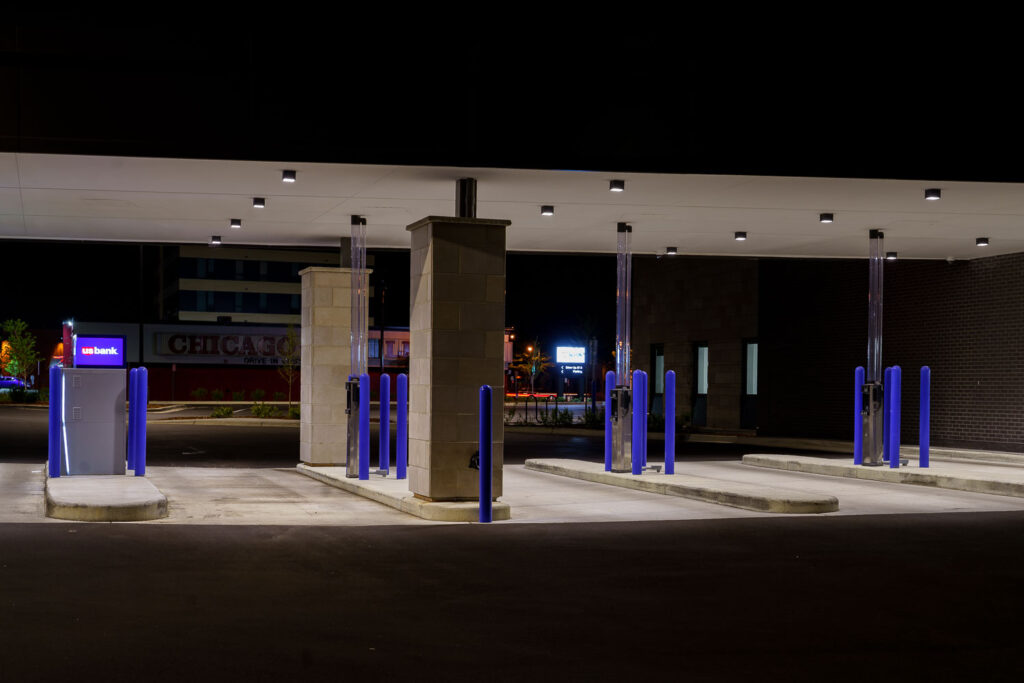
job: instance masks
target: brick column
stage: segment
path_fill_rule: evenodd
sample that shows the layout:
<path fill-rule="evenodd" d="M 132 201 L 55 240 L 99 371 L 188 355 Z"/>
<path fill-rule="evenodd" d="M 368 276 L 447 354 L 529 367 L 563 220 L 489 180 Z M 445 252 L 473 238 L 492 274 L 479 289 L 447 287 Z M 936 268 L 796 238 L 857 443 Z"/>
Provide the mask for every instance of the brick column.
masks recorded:
<path fill-rule="evenodd" d="M 494 387 L 492 410 L 493 497 L 502 496 L 503 428 L 503 355 L 505 267 L 505 233 L 510 221 L 429 216 L 411 225 L 411 270 L 409 471 L 410 491 L 423 499 L 443 501 L 478 499 L 479 471 L 470 467 L 471 456 L 478 450 L 478 390 L 483 383 Z"/>
<path fill-rule="evenodd" d="M 351 303 L 350 268 L 311 267 L 300 271 L 301 283 L 300 461 L 309 465 L 345 466 L 347 432 L 345 383 L 349 373 L 350 358 Z"/>

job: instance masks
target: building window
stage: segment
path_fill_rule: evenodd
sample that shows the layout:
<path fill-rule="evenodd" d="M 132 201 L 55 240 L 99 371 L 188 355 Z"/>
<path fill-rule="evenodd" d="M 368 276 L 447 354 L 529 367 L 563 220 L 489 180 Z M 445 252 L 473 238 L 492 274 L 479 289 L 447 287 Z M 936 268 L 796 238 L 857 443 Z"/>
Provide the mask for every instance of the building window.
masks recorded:
<path fill-rule="evenodd" d="M 745 374 L 746 378 L 745 385 L 745 394 L 749 396 L 756 396 L 758 392 L 757 376 L 758 372 L 758 342 L 747 342 L 745 352 Z"/>
<path fill-rule="evenodd" d="M 696 368 L 696 393 L 699 395 L 708 395 L 709 358 L 708 345 L 702 345 L 697 347 Z"/>

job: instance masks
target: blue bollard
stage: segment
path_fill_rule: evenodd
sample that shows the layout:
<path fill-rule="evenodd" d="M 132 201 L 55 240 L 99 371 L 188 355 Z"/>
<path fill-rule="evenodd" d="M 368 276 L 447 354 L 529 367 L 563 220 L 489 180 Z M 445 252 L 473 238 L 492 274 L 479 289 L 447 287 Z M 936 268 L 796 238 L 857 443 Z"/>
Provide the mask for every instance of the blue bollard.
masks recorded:
<path fill-rule="evenodd" d="M 928 366 L 921 367 L 920 386 L 920 412 L 919 435 L 919 467 L 925 468 L 929 467 L 930 423 L 930 380 L 931 372 Z"/>
<path fill-rule="evenodd" d="M 389 450 L 390 440 L 390 375 L 382 374 L 380 380 L 380 417 L 379 440 L 379 470 L 383 472 L 385 476 L 390 472 L 390 454 Z"/>
<path fill-rule="evenodd" d="M 863 409 L 863 386 L 865 378 L 865 368 L 858 366 L 855 371 L 855 398 L 854 403 L 855 407 L 854 434 L 854 465 L 862 465 L 863 461 L 863 419 L 861 414 Z"/>
<path fill-rule="evenodd" d="M 397 378 L 397 402 L 396 409 L 397 413 L 396 446 L 396 466 L 398 479 L 406 479 L 407 475 L 408 424 L 408 378 L 406 374 L 400 373 Z"/>
<path fill-rule="evenodd" d="M 134 368 L 129 371 L 128 380 L 128 431 L 126 461 L 126 470 L 134 470 L 135 462 L 135 453 L 137 442 L 136 430 L 138 425 L 137 412 L 137 388 L 138 368 Z"/>
<path fill-rule="evenodd" d="M 891 406 L 892 384 L 892 368 L 890 367 L 885 369 L 884 374 L 883 397 L 883 461 L 889 462 L 891 427 Z"/>
<path fill-rule="evenodd" d="M 612 397 L 615 387 L 615 371 L 608 371 L 605 376 L 605 441 L 604 446 L 605 464 L 604 471 L 611 471 L 612 467 L 612 445 L 613 441 L 612 436 Z"/>
<path fill-rule="evenodd" d="M 900 453 L 899 448 L 900 444 L 901 398 L 901 369 L 898 365 L 892 367 L 892 385 L 893 389 L 890 404 L 891 415 L 890 430 L 890 443 L 889 458 L 890 468 L 898 468 L 900 463 Z"/>
<path fill-rule="evenodd" d="M 61 477 L 61 438 L 62 372 L 59 366 L 50 366 L 49 377 L 48 435 L 48 477 L 53 478 Z"/>
<path fill-rule="evenodd" d="M 358 444 L 358 480 L 369 480 L 370 442 L 370 422 L 369 418 L 370 378 L 368 374 L 364 373 L 359 376 L 359 396 L 360 406 Z"/>
<path fill-rule="evenodd" d="M 135 414 L 137 422 L 137 426 L 135 431 L 136 441 L 134 468 L 135 476 L 145 476 L 146 466 L 146 443 L 147 429 L 146 424 L 148 400 L 148 370 L 144 367 L 139 367 L 136 382 L 136 393 L 138 404 Z"/>
<path fill-rule="evenodd" d="M 634 370 L 632 374 L 632 387 L 633 399 L 632 422 L 631 447 L 631 473 L 639 476 L 642 472 L 642 456 L 640 452 L 640 445 L 642 437 L 641 424 L 640 418 L 643 412 L 638 409 L 638 401 L 641 381 L 641 370 Z"/>
<path fill-rule="evenodd" d="M 665 405 L 665 474 L 674 474 L 675 456 L 675 401 L 676 379 L 674 371 L 670 370 L 665 374 L 665 395 L 664 399 Z"/>
<path fill-rule="evenodd" d="M 479 391 L 479 436 L 478 440 L 479 452 L 479 519 L 480 523 L 490 523 L 492 519 L 492 419 L 492 390 L 490 386 L 482 385 Z"/>
<path fill-rule="evenodd" d="M 648 463 L 647 460 L 648 438 L 648 417 L 647 413 L 648 407 L 648 375 L 646 371 L 641 371 L 641 385 L 642 389 L 641 404 L 641 417 L 642 439 L 641 443 L 642 463 L 642 467 L 646 467 Z"/>

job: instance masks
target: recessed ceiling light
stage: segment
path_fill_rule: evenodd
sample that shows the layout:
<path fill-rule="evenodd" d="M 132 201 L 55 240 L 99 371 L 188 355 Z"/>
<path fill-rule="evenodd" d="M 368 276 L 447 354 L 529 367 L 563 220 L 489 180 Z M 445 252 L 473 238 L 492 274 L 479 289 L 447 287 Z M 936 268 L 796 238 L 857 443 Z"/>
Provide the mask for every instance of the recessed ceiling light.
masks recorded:
<path fill-rule="evenodd" d="M 611 180 L 609 184 L 609 191 L 616 192 L 623 192 L 625 188 L 625 180 Z"/>
<path fill-rule="evenodd" d="M 283 170 L 282 175 L 282 181 L 288 183 L 292 183 L 296 182 L 296 171 L 292 170 Z"/>
<path fill-rule="evenodd" d="M 550 205 L 543 205 L 541 208 L 541 216 L 554 216 L 554 207 Z"/>
<path fill-rule="evenodd" d="M 895 251 L 891 251 L 886 253 L 885 260 L 889 261 L 893 261 L 897 260 L 898 253 Z"/>
<path fill-rule="evenodd" d="M 230 227 L 234 229 L 239 229 L 242 227 L 242 223 L 241 219 L 237 218 L 231 218 L 230 221 Z"/>
<path fill-rule="evenodd" d="M 747 238 L 747 233 L 743 231 L 736 231 L 734 237 L 735 241 L 745 241 Z"/>
<path fill-rule="evenodd" d="M 265 198 L 261 197 L 253 197 L 253 208 L 258 208 L 260 209 L 265 208 Z"/>
<path fill-rule="evenodd" d="M 678 254 L 677 247 L 673 246 L 669 246 L 671 247 L 666 247 L 665 251 L 666 255 L 676 255 Z"/>
<path fill-rule="evenodd" d="M 925 189 L 925 199 L 933 201 L 941 199 L 941 189 L 937 188 Z"/>
<path fill-rule="evenodd" d="M 819 216 L 819 221 L 822 223 L 834 223 L 834 213 L 821 213 Z"/>
<path fill-rule="evenodd" d="M 976 246 L 982 247 L 985 246 L 989 246 L 989 238 L 985 237 L 980 237 L 976 239 Z"/>
<path fill-rule="evenodd" d="M 215 235 L 210 238 L 209 246 L 214 247 L 221 245 L 221 237 L 216 235 Z"/>

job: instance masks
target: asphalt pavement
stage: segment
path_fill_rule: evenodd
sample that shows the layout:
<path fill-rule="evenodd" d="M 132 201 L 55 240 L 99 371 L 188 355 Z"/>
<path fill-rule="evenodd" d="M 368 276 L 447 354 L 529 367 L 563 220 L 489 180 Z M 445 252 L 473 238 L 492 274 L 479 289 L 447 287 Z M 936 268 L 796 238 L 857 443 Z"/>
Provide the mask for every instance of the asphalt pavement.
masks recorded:
<path fill-rule="evenodd" d="M 185 526 L 88 524 L 0 525 L 0 601 L 0 680 L 217 681 L 343 680 L 634 681 L 643 679 L 701 681 L 1021 680 L 1024 664 L 1019 655 L 1024 513 L 717 520 L 610 524 L 361 527 Z"/>
<path fill-rule="evenodd" d="M 1022 680 L 1024 664 L 1019 655 L 1021 590 L 1024 580 L 1024 513 L 1020 499 L 744 468 L 737 461 L 742 447 L 688 444 L 690 466 L 710 476 L 747 476 L 837 491 L 847 510 L 823 516 L 773 516 L 627 491 L 524 471 L 515 464 L 508 471 L 521 521 L 486 525 L 424 523 L 300 476 L 293 469 L 299 431 L 293 427 L 218 427 L 154 424 L 149 431 L 153 480 L 162 479 L 179 514 L 158 523 L 102 524 L 39 522 L 30 503 L 6 516 L 36 523 L 0 523 L 0 681 L 99 680 L 167 681 L 398 680 L 579 681 L 660 679 L 698 681 Z M 0 502 L 23 501 L 39 482 L 45 445 L 45 410 L 0 408 Z M 602 438 L 508 432 L 509 462 L 538 455 L 600 458 Z M 580 510 L 596 519 L 631 521 L 579 523 Z M 254 511 L 273 505 L 280 510 L 261 519 Z M 651 513 L 683 517 L 651 522 Z"/>
<path fill-rule="evenodd" d="M 173 420 L 169 417 L 185 418 L 206 417 L 211 408 L 184 408 L 171 413 L 152 413 L 147 432 L 147 463 L 154 465 L 212 467 L 289 467 L 297 464 L 299 431 L 294 424 L 280 427 L 216 426 L 190 424 L 187 420 Z M 509 464 L 520 464 L 542 452 L 545 457 L 566 457 L 588 459 L 603 459 L 603 431 L 595 430 L 592 435 L 565 435 L 557 432 L 541 433 L 513 428 L 506 429 L 505 458 Z M 45 458 L 47 443 L 47 410 L 38 408 L 0 406 L 0 462 L 42 462 Z M 732 444 L 696 444 L 679 440 L 678 457 L 684 459 L 738 459 L 750 448 Z M 372 460 L 376 462 L 378 450 L 377 427 L 372 426 L 374 437 L 371 442 Z M 392 429 L 390 453 L 395 454 L 395 433 Z M 761 452 L 773 452 L 761 447 Z"/>

